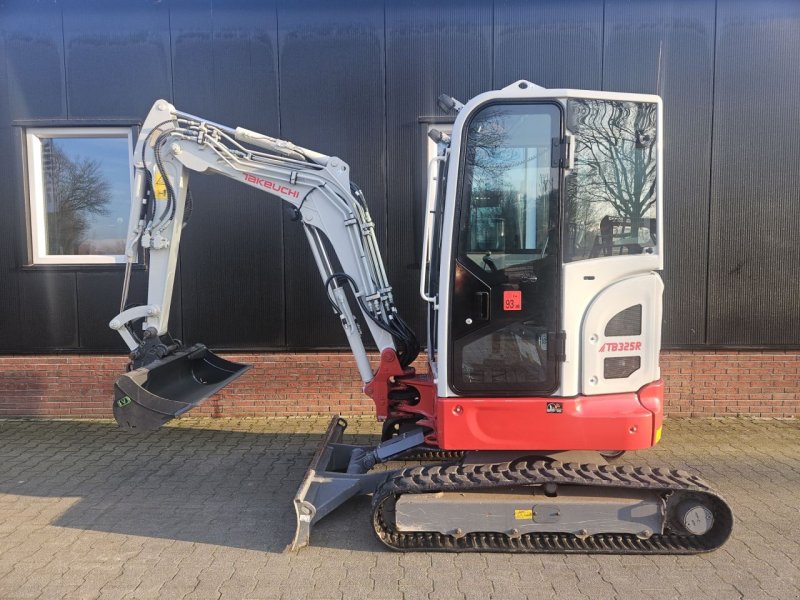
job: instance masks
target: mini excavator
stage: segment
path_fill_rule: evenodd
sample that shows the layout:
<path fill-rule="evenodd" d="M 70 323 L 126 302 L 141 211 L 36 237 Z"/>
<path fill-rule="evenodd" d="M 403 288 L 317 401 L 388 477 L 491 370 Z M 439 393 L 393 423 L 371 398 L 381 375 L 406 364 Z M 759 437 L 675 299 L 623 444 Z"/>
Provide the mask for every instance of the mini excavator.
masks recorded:
<path fill-rule="evenodd" d="M 429 131 L 438 151 L 429 163 L 419 294 L 427 307 L 427 368 L 420 372 L 412 366 L 422 347 L 398 312 L 365 198 L 345 161 L 240 127 L 230 128 L 178 110 L 165 100 L 156 100 L 138 136 L 121 311 L 110 323 L 131 350 L 129 370 L 115 382 L 113 412 L 122 429 L 148 432 L 189 410 L 240 376 L 249 368 L 218 356 L 201 344 L 186 345 L 168 334 L 170 305 L 182 231 L 190 215 L 189 172 L 206 172 L 227 177 L 286 202 L 307 239 L 332 311 L 344 330 L 364 386 L 383 425 L 382 442 L 373 446 L 343 444 L 346 420 L 334 416 L 294 499 L 297 524 L 293 548 L 308 545 L 312 526 L 354 495 L 372 495 L 371 524 L 380 542 L 395 550 L 587 553 L 688 554 L 715 550 L 729 538 L 734 520 L 728 504 L 700 478 L 681 470 L 614 465 L 609 457 L 657 445 L 662 433 L 664 388 L 659 369 L 664 257 L 662 176 L 662 104 L 659 96 L 546 88 L 521 80 L 499 90 L 480 94 L 465 104 L 444 94 L 438 106 L 455 116 L 452 132 Z M 148 266 L 148 304 L 128 307 L 131 266 L 143 262 Z M 365 328 L 379 352 L 377 364 L 371 364 L 362 337 Z M 401 460 L 427 464 L 394 468 L 377 464 Z"/>

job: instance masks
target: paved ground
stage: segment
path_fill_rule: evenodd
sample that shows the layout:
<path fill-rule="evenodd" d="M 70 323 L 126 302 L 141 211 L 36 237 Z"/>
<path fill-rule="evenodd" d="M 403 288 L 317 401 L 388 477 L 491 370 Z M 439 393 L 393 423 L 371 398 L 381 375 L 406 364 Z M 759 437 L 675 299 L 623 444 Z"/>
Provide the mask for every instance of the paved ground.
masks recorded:
<path fill-rule="evenodd" d="M 718 487 L 733 505 L 737 518 L 734 536 L 724 548 L 710 555 L 690 557 L 635 557 L 396 553 L 385 550 L 369 533 L 367 498 L 356 500 L 319 524 L 312 534 L 313 546 L 293 555 L 286 550 L 294 529 L 291 500 L 327 420 L 233 420 L 187 419 L 153 434 L 132 436 L 119 431 L 108 421 L 0 421 L 0 598 L 470 598 L 742 598 L 800 598 L 800 421 L 670 420 L 660 447 L 629 460 L 677 467 L 690 465 Z M 351 422 L 352 439 L 367 440 L 377 430 L 370 420 Z"/>

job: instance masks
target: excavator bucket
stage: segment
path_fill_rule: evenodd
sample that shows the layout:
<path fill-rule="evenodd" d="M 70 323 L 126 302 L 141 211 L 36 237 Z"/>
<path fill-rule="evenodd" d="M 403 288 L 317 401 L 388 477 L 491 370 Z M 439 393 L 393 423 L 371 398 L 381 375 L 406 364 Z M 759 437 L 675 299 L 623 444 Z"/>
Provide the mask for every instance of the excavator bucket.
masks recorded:
<path fill-rule="evenodd" d="M 168 421 L 190 410 L 246 372 L 251 366 L 226 360 L 214 354 L 201 344 L 191 347 L 132 371 L 118 378 L 114 386 L 113 414 L 121 428 L 137 432 L 155 431 Z"/>

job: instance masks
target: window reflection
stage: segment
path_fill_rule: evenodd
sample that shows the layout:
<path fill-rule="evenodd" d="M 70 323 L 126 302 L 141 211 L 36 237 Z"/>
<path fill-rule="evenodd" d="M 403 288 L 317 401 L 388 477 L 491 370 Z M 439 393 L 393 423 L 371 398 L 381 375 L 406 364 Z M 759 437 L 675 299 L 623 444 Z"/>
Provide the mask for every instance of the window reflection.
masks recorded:
<path fill-rule="evenodd" d="M 454 385 L 460 392 L 509 391 L 530 393 L 553 389 L 556 381 L 555 364 L 548 356 L 548 335 L 555 330 L 558 313 L 558 295 L 559 250 L 558 246 L 559 170 L 552 165 L 552 147 L 561 137 L 561 110 L 554 103 L 492 104 L 482 109 L 473 117 L 467 130 L 463 195 L 457 260 L 454 277 L 453 324 Z M 507 294 L 514 294 L 510 305 L 506 303 Z"/>
<path fill-rule="evenodd" d="M 545 328 L 523 321 L 512 323 L 497 330 L 466 343 L 463 348 L 461 374 L 462 381 L 467 384 L 504 384 L 507 389 L 517 384 L 534 385 L 548 381 L 547 334 Z"/>
<path fill-rule="evenodd" d="M 462 233 L 460 237 L 460 252 L 485 271 L 498 272 L 544 257 L 557 249 L 556 243 L 550 245 L 557 207 L 552 189 L 551 148 L 554 111 L 557 124 L 557 108 L 552 106 L 498 105 L 486 108 L 475 117 L 469 126 L 466 162 L 466 192 L 469 196 L 466 206 L 468 213 L 462 220 Z"/>
<path fill-rule="evenodd" d="M 566 195 L 565 262 L 605 256 L 653 252 L 656 245 L 657 146 L 656 142 L 657 108 L 655 104 L 582 99 L 569 99 L 567 106 L 568 129 L 575 135 L 575 167 L 565 179 Z"/>
<path fill-rule="evenodd" d="M 42 137 L 41 141 L 46 249 L 48 255 L 124 255 L 130 189 L 130 164 L 127 138 L 106 138 Z"/>

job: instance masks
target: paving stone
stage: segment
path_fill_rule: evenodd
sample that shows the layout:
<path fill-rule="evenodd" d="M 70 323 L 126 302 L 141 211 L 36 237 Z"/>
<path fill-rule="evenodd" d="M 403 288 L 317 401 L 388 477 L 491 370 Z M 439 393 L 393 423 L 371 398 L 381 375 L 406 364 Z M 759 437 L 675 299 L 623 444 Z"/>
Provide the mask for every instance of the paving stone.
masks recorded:
<path fill-rule="evenodd" d="M 701 474 L 725 496 L 737 513 L 733 538 L 720 551 L 695 557 L 401 553 L 388 552 L 370 532 L 368 499 L 355 499 L 319 523 L 312 534 L 312 546 L 294 554 L 286 550 L 295 530 L 291 500 L 329 419 L 221 419 L 183 418 L 154 433 L 135 436 L 122 433 L 109 421 L 0 421 L 0 598 L 200 599 L 365 598 L 414 600 L 492 598 L 497 600 L 559 598 L 725 598 L 800 598 L 800 524 L 796 500 L 800 495 L 800 423 L 793 421 L 738 419 L 667 420 L 664 441 L 651 451 L 626 455 L 621 462 L 636 465 L 661 465 Z M 370 419 L 354 419 L 347 433 L 352 443 L 374 443 L 381 429 Z"/>

